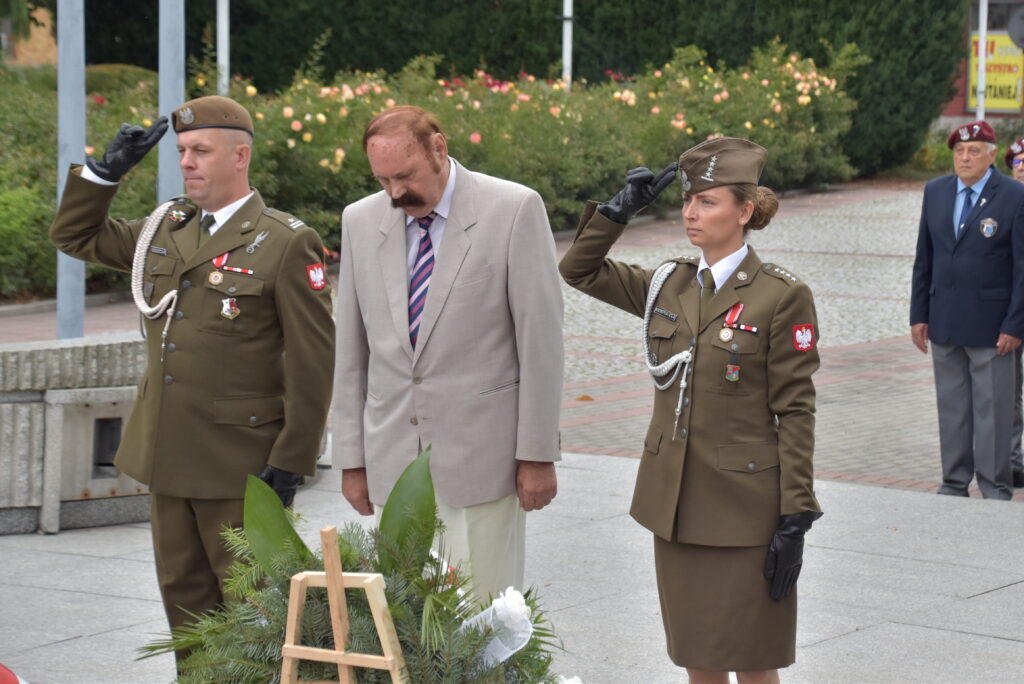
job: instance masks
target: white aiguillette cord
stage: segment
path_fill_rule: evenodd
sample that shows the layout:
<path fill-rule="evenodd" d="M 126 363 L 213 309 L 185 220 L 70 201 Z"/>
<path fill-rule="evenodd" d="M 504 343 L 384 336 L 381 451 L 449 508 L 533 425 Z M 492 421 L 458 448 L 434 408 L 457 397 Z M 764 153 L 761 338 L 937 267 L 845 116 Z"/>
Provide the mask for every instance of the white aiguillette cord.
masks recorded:
<path fill-rule="evenodd" d="M 670 261 L 659 267 L 653 274 L 647 297 L 644 316 L 642 341 L 647 368 L 658 390 L 667 390 L 679 376 L 679 394 L 675 414 L 675 420 L 672 439 L 675 440 L 687 385 L 687 377 L 691 370 L 694 346 L 676 354 L 661 364 L 657 363 L 657 358 L 650 348 L 649 333 L 651 319 L 657 298 L 664 283 L 676 268 L 676 262 Z M 658 379 L 670 374 L 669 379 L 662 384 Z"/>
<path fill-rule="evenodd" d="M 131 290 L 134 302 L 139 311 L 148 319 L 155 319 L 165 314 L 167 319 L 161 334 L 161 363 L 164 358 L 164 353 L 169 326 L 173 316 L 177 300 L 177 289 L 169 291 L 153 306 L 147 305 L 143 292 L 143 283 L 147 257 L 154 235 L 168 212 L 176 202 L 172 200 L 159 205 L 147 218 L 138 239 L 133 258 L 131 276 Z"/>

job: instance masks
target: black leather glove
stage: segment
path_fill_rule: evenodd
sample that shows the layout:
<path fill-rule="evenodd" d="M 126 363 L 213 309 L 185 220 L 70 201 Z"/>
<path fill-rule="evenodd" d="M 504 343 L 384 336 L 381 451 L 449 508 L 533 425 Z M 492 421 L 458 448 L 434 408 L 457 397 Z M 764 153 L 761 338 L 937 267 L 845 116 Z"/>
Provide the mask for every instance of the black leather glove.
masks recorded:
<path fill-rule="evenodd" d="M 772 599 L 779 601 L 785 598 L 796 584 L 801 568 L 805 533 L 810 530 L 813 523 L 824 514 L 816 511 L 804 511 L 800 513 L 780 516 L 778 527 L 770 544 L 764 570 L 764 577 L 771 581 L 770 594 Z"/>
<path fill-rule="evenodd" d="M 291 506 L 297 489 L 303 478 L 302 476 L 270 465 L 267 465 L 258 477 L 270 486 L 279 497 L 286 508 Z"/>
<path fill-rule="evenodd" d="M 168 117 L 160 117 L 150 128 L 145 129 L 140 126 L 122 123 L 118 132 L 106 148 L 102 159 L 98 161 L 89 155 L 85 163 L 91 171 L 104 180 L 111 182 L 118 182 L 122 176 L 142 160 L 149 150 L 157 144 L 168 128 Z"/>
<path fill-rule="evenodd" d="M 613 198 L 598 206 L 597 210 L 607 218 L 618 223 L 627 223 L 631 218 L 653 202 L 674 180 L 678 164 L 674 162 L 656 175 L 646 167 L 638 167 L 628 172 L 626 176 L 626 185 Z"/>

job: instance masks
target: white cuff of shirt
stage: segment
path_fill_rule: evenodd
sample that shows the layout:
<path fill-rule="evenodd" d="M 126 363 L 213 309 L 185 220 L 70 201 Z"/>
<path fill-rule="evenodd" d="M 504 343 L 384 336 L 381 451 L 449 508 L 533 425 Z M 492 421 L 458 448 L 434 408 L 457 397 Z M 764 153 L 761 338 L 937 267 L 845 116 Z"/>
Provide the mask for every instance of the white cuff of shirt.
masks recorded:
<path fill-rule="evenodd" d="M 80 176 L 84 179 L 97 184 L 108 186 L 118 185 L 118 182 L 109 181 L 101 178 L 90 169 L 87 165 L 83 165 L 80 174 Z"/>

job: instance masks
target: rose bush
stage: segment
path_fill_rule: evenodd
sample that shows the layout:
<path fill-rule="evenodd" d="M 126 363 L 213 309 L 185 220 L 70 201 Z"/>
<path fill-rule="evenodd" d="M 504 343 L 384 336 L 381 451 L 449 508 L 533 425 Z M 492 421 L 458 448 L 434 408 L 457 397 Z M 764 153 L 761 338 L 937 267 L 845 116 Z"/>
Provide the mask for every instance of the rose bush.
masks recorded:
<path fill-rule="evenodd" d="M 660 169 L 692 145 L 715 136 L 744 136 L 767 147 L 770 158 L 761 182 L 778 190 L 846 180 L 853 172 L 839 144 L 855 105 L 844 92 L 845 81 L 863 61 L 855 47 L 847 46 L 832 56 L 829 74 L 776 41 L 753 53 L 750 63 L 738 69 L 720 69 L 706 62 L 703 52 L 693 47 L 678 49 L 671 61 L 632 77 L 612 73 L 606 82 L 567 84 L 523 73 L 513 81 L 495 79 L 485 72 L 445 77 L 437 75 L 438 56 L 417 57 L 398 73 L 348 72 L 323 83 L 314 58 L 287 89 L 277 94 L 262 94 L 248 80 L 232 79 L 230 94 L 253 112 L 256 136 L 251 178 L 269 204 L 295 214 L 320 232 L 328 248 L 337 249 L 340 214 L 347 204 L 378 190 L 361 147 L 362 129 L 377 112 L 399 104 L 419 105 L 435 113 L 448 134 L 451 154 L 468 168 L 513 180 L 535 189 L 542 195 L 555 231 L 572 227 L 586 199 L 606 200 L 620 187 L 626 170 L 642 165 Z M 45 203 L 44 224 L 52 219 L 56 180 L 56 90 L 52 67 L 30 70 L 0 67 L 0 84 L 8 95 L 0 104 L 0 141 L 5 150 L 0 192 L 27 186 Z M 113 89 L 88 93 L 87 151 L 99 155 L 122 120 L 143 123 L 156 119 L 155 74 L 106 65 L 89 80 Z M 155 206 L 155 155 L 150 155 L 124 182 L 111 212 L 116 216 L 142 217 Z M 193 63 L 188 95 L 211 94 L 217 78 L 208 63 Z M 52 288 L 53 274 L 46 274 L 51 287 L 0 286 L 0 298 L 43 293 Z M 111 287 L 123 281 L 123 276 L 95 268 L 89 270 L 92 287 Z M 652 211 L 662 213 L 679 205 L 678 190 L 667 192 Z M 2 282 L 26 282 L 9 277 Z"/>

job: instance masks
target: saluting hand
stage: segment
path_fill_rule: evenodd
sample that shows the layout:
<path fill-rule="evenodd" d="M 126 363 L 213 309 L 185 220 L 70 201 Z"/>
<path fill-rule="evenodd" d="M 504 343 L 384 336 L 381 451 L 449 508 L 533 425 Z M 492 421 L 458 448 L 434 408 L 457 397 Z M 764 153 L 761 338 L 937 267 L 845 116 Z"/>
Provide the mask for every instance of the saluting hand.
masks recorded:
<path fill-rule="evenodd" d="M 152 147 L 158 143 L 168 128 L 168 118 L 162 115 L 150 128 L 122 123 L 118 132 L 107 147 L 101 160 L 97 160 L 90 156 L 86 159 L 86 164 L 91 171 L 101 178 L 110 182 L 119 182 L 122 176 L 141 161 Z"/>
<path fill-rule="evenodd" d="M 626 184 L 613 198 L 598 206 L 598 211 L 607 218 L 618 223 L 627 223 L 631 218 L 649 205 L 673 182 L 678 166 L 677 162 L 673 162 L 656 175 L 649 169 L 645 167 L 635 168 L 628 172 L 626 178 Z"/>

